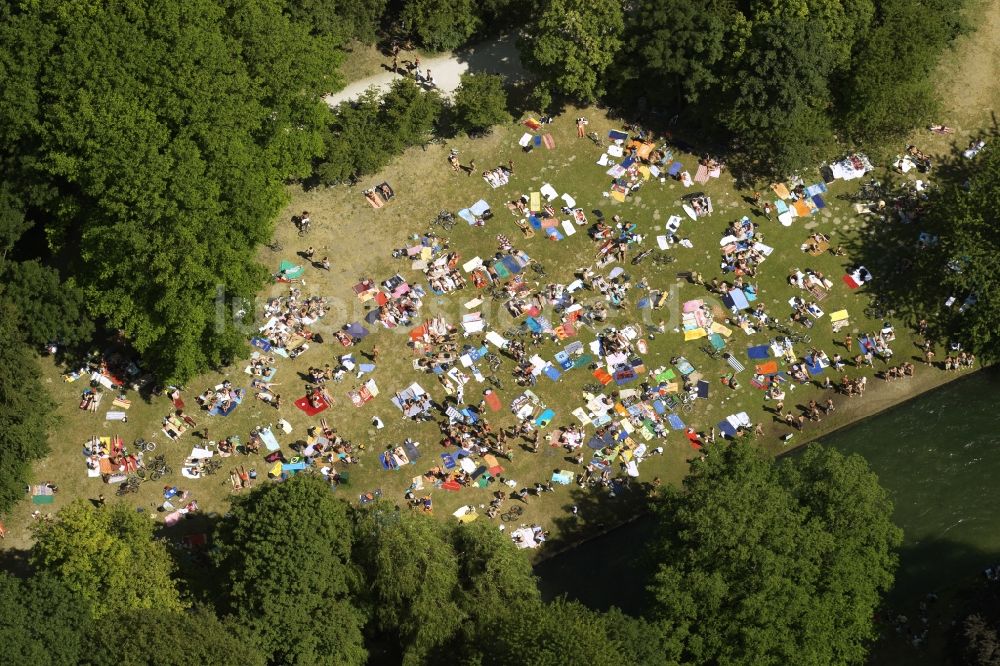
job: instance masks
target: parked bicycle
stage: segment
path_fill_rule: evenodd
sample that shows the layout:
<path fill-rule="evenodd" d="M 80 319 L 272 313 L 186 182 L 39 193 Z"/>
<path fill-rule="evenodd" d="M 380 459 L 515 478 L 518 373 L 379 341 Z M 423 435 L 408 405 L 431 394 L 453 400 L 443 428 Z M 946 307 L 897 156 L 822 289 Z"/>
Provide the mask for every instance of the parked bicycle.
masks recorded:
<path fill-rule="evenodd" d="M 496 372 L 500 368 L 502 364 L 502 360 L 497 354 L 490 353 L 485 356 L 485 360 L 486 360 L 492 372 Z"/>
<path fill-rule="evenodd" d="M 670 264 L 676 261 L 675 257 L 665 252 L 661 251 L 662 252 L 654 253 L 651 259 L 654 265 L 660 266 Z"/>
<path fill-rule="evenodd" d="M 139 488 L 143 481 L 141 477 L 137 475 L 131 475 L 119 485 L 116 491 L 116 495 L 123 496 L 133 493 L 138 492 Z"/>
<path fill-rule="evenodd" d="M 631 261 L 632 265 L 637 265 L 641 263 L 646 257 L 650 255 L 653 251 L 652 249 L 648 249 L 636 255 Z"/>
<path fill-rule="evenodd" d="M 222 467 L 222 461 L 212 458 L 205 460 L 203 460 L 200 466 L 202 475 L 213 475 Z"/>
<path fill-rule="evenodd" d="M 163 477 L 172 473 L 172 469 L 166 462 L 163 455 L 157 455 L 151 462 L 146 465 L 149 480 L 155 481 Z"/>
<path fill-rule="evenodd" d="M 711 346 L 706 345 L 701 347 L 701 351 L 708 355 L 711 359 L 720 359 L 722 356 L 722 352 L 718 350 Z"/>
<path fill-rule="evenodd" d="M 137 452 L 150 452 L 156 449 L 156 443 L 152 441 L 147 441 L 141 438 L 139 438 L 134 441 L 133 446 Z"/>
<path fill-rule="evenodd" d="M 446 210 L 441 210 L 431 224 L 432 226 L 436 225 L 439 226 L 446 231 L 452 230 L 456 223 L 454 215 Z"/>

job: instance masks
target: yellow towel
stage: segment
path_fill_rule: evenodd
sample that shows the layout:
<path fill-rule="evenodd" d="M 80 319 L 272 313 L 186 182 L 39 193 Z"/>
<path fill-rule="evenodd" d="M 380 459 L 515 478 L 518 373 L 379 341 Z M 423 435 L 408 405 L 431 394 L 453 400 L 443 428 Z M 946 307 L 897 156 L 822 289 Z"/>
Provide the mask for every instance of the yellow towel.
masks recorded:
<path fill-rule="evenodd" d="M 831 321 L 835 322 L 848 319 L 849 315 L 847 310 L 843 309 L 835 312 L 830 313 L 829 318 L 830 316 Z"/>
<path fill-rule="evenodd" d="M 732 333 L 732 330 L 718 322 L 713 322 L 711 329 L 713 333 L 717 333 L 725 337 L 729 337 Z"/>
<path fill-rule="evenodd" d="M 542 210 L 541 205 L 541 197 L 540 192 L 530 192 L 530 202 L 529 207 L 532 212 L 537 212 Z"/>
<path fill-rule="evenodd" d="M 708 336 L 704 328 L 696 328 L 698 329 L 689 330 L 684 332 L 684 340 L 687 341 L 695 340 Z"/>

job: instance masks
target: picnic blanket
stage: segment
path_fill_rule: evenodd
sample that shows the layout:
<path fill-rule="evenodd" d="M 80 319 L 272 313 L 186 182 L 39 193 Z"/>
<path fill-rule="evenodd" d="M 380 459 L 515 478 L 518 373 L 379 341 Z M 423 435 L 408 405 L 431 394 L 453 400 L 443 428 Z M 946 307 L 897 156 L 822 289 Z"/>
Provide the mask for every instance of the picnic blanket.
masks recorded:
<path fill-rule="evenodd" d="M 304 267 L 288 260 L 281 260 L 279 267 L 279 277 L 289 279 L 296 279 L 301 277 L 305 271 Z"/>
<path fill-rule="evenodd" d="M 223 409 L 219 403 L 208 412 L 212 415 L 225 417 L 231 414 L 241 402 L 245 394 L 245 389 L 239 389 L 237 390 L 230 390 L 229 395 L 230 401 L 227 408 Z"/>
<path fill-rule="evenodd" d="M 273 432 L 270 428 L 265 428 L 260 430 L 259 435 L 266 448 L 272 452 L 280 450 L 279 444 Z"/>
<path fill-rule="evenodd" d="M 777 374 L 778 370 L 778 366 L 777 361 L 773 360 L 763 363 L 755 365 L 755 373 L 759 375 L 770 375 Z"/>
<path fill-rule="evenodd" d="M 748 358 L 752 360 L 761 360 L 769 358 L 769 350 L 767 345 L 756 345 L 748 348 Z"/>
<path fill-rule="evenodd" d="M 304 396 L 294 401 L 295 406 L 305 413 L 308 416 L 314 416 L 326 410 L 329 406 L 325 400 L 321 400 L 318 407 L 313 407 L 310 402 L 308 396 Z"/>

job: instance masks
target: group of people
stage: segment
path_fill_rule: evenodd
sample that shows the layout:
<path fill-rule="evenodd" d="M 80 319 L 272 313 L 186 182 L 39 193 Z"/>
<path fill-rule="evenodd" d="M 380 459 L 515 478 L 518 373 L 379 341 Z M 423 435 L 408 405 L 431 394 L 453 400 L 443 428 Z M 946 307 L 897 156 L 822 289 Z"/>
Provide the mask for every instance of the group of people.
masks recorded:
<path fill-rule="evenodd" d="M 458 268 L 459 256 L 455 251 L 447 254 L 443 254 L 432 260 L 424 271 L 431 289 L 436 293 L 447 293 L 464 288 L 467 284 L 466 279 Z"/>

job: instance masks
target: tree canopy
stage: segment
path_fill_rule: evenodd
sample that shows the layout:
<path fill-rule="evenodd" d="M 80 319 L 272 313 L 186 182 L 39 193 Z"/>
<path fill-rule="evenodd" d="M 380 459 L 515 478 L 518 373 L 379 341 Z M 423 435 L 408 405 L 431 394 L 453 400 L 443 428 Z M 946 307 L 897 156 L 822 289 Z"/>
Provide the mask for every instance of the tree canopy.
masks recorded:
<path fill-rule="evenodd" d="M 470 0 L 405 0 L 400 17 L 400 21 L 408 33 L 415 37 L 420 45 L 432 51 L 441 51 L 454 49 L 463 44 L 474 34 L 482 23 L 477 4 Z"/>
<path fill-rule="evenodd" d="M 4 291 L 0 289 L 0 338 L 5 341 L 0 347 L 0 513 L 4 513 L 24 496 L 24 489 L 29 476 L 31 462 L 44 456 L 49 451 L 48 432 L 51 422 L 52 401 L 41 379 L 34 355 L 25 341 L 20 315 Z"/>
<path fill-rule="evenodd" d="M 940 240 L 918 252 L 910 252 L 914 268 L 908 272 L 908 283 L 895 286 L 901 303 L 942 302 L 951 297 L 957 300 L 953 307 L 936 310 L 933 314 L 940 333 L 960 342 L 987 361 L 1000 360 L 1000 296 L 993 287 L 1000 272 L 1000 245 L 996 232 L 1000 223 L 1000 152 L 988 145 L 975 161 L 975 168 L 967 170 L 967 164 L 954 165 L 968 178 L 964 185 L 948 181 L 929 196 L 920 219 L 922 230 Z"/>
<path fill-rule="evenodd" d="M 623 44 L 624 16 L 621 3 L 617 0 L 549 0 L 534 10 L 534 18 L 522 38 L 521 49 L 524 62 L 548 83 L 553 92 L 577 102 L 588 103 L 596 101 L 606 90 L 605 74 Z"/>
<path fill-rule="evenodd" d="M 186 0 L 181 4 L 156 0 L 95 6 L 42 1 L 0 8 L 0 58 L 10 82 L 0 107 L 5 192 L 11 192 L 46 218 L 44 233 L 51 249 L 85 292 L 91 313 L 122 330 L 161 378 L 181 379 L 240 354 L 246 343 L 230 322 L 216 316 L 216 297 L 251 297 L 267 275 L 254 260 L 253 249 L 270 237 L 271 220 L 283 200 L 282 179 L 309 175 L 312 158 L 321 151 L 324 109 L 318 95 L 336 86 L 337 53 L 330 38 L 311 35 L 305 25 L 290 20 L 274 0 L 255 0 L 230 4 L 208 0 Z"/>
<path fill-rule="evenodd" d="M 60 510 L 55 519 L 37 522 L 34 527 L 35 544 L 31 552 L 31 562 L 38 569 L 59 578 L 68 589 L 85 600 L 95 618 L 101 619 L 132 610 L 157 609 L 162 612 L 181 611 L 184 607 L 173 577 L 173 562 L 163 543 L 154 539 L 152 521 L 123 502 L 98 509 L 81 499 Z"/>
<path fill-rule="evenodd" d="M 454 95 L 453 110 L 455 126 L 469 132 L 481 131 L 510 120 L 510 114 L 507 109 L 507 98 L 503 79 L 500 75 L 468 72 L 462 74 L 460 84 Z"/>
<path fill-rule="evenodd" d="M 866 644 L 876 636 L 872 618 L 882 593 L 891 585 L 896 564 L 894 549 L 901 540 L 900 532 L 891 522 L 892 504 L 863 459 L 817 448 L 777 466 L 745 442 L 728 445 L 707 447 L 705 460 L 694 462 L 682 490 L 667 491 L 656 507 L 662 535 L 659 569 L 650 587 L 655 615 L 669 638 L 682 645 L 681 662 L 729 664 L 863 663 Z"/>
<path fill-rule="evenodd" d="M 928 78 L 941 53 L 962 29 L 960 17 L 964 3 L 927 2 L 913 3 L 906 0 L 863 0 L 742 3 L 731 0 L 698 0 L 682 3 L 641 0 L 626 11 L 627 32 L 643 37 L 628 41 L 618 53 L 612 71 L 614 97 L 607 101 L 626 107 L 647 94 L 654 108 L 680 114 L 691 128 L 704 132 L 707 141 L 718 147 L 724 146 L 748 173 L 759 176 L 782 176 L 832 155 L 838 138 L 883 142 L 897 139 L 932 116 L 938 105 Z"/>
<path fill-rule="evenodd" d="M 0 642 L 3 646 L 5 662 L 13 664 L 44 664 L 74 666 L 83 662 L 83 658 L 91 654 L 84 638 L 90 619 L 88 605 L 54 576 L 36 575 L 23 581 L 0 571 Z"/>
<path fill-rule="evenodd" d="M 359 572 L 351 561 L 352 527 L 345 503 L 334 498 L 326 483 L 313 476 L 297 476 L 282 484 L 266 486 L 251 494 L 237 499 L 231 511 L 216 531 L 214 558 L 219 577 L 227 581 L 223 589 L 225 606 L 240 625 L 248 628 L 262 650 L 267 652 L 274 663 L 301 664 L 325 663 L 363 664 L 366 656 L 361 631 L 366 617 L 350 600 L 359 582 Z M 309 630 L 317 618 L 323 618 L 323 630 Z M 302 627 L 302 631 L 288 635 L 287 626 Z"/>

